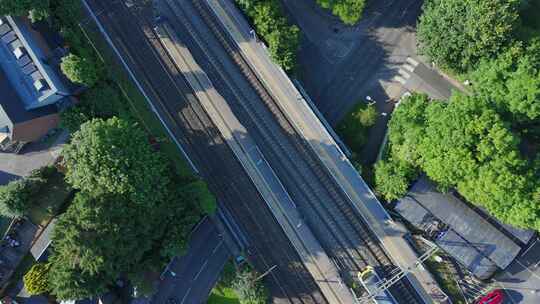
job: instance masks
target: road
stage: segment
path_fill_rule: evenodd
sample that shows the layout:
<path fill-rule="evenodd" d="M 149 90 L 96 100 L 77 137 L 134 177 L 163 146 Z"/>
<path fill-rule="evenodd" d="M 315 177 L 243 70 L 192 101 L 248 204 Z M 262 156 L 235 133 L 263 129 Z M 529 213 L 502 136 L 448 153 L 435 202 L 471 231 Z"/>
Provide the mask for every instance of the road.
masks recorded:
<path fill-rule="evenodd" d="M 205 303 L 212 288 L 217 281 L 225 263 L 231 258 L 231 252 L 225 242 L 221 233 L 212 221 L 207 217 L 194 231 L 190 238 L 189 248 L 186 254 L 179 258 L 175 258 L 169 265 L 163 275 L 158 287 L 158 291 L 152 300 L 152 303 L 165 303 L 170 298 L 178 299 L 178 303 L 187 304 L 198 304 Z"/>
<path fill-rule="evenodd" d="M 303 37 L 299 54 L 298 78 L 311 98 L 328 122 L 335 127 L 344 116 L 359 102 L 371 102 L 366 99 L 367 95 L 373 100 L 380 115 L 375 125 L 371 128 L 367 143 L 359 156 L 363 164 L 373 164 L 385 133 L 388 120 L 397 100 L 405 91 L 417 91 L 426 93 L 434 98 L 448 98 L 452 89 L 456 89 L 456 84 L 444 77 L 436 70 L 423 63 L 423 58 L 417 54 L 415 29 L 417 18 L 421 10 L 422 0 L 390 0 L 370 1 L 360 22 L 353 26 L 346 26 L 330 13 L 322 9 L 312 0 L 282 0 L 293 21 L 301 28 Z"/>
<path fill-rule="evenodd" d="M 172 61 L 153 30 L 153 8 L 146 5 L 149 1 L 138 1 L 128 10 L 124 3 L 119 1 L 92 0 L 84 2 L 90 15 L 89 22 L 84 22 L 85 30 L 94 35 L 102 35 L 109 46 L 102 47 L 101 52 L 112 52 L 101 55 L 118 62 L 119 66 L 127 71 L 131 79 L 146 98 L 151 108 L 159 117 L 172 136 L 187 152 L 201 175 L 207 182 L 211 190 L 231 213 L 247 236 L 250 246 L 248 250 L 250 260 L 259 271 L 263 272 L 273 265 L 278 266 L 265 280 L 268 284 L 272 293 L 274 303 L 325 303 L 313 279 L 304 267 L 297 253 L 278 224 L 254 185 L 201 106 L 179 69 Z M 95 41 L 96 45 L 104 41 Z"/>

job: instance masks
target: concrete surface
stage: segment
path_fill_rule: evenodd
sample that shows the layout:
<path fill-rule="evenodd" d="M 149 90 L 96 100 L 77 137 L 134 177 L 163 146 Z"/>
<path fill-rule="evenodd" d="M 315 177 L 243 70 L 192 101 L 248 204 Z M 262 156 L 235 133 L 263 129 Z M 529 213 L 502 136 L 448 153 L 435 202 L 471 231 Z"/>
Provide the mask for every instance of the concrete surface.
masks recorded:
<path fill-rule="evenodd" d="M 69 137 L 69 133 L 66 131 L 62 131 L 54 141 L 49 144 L 42 142 L 31 143 L 22 148 L 19 154 L 8 153 L 0 152 L 0 185 L 6 184 L 10 181 L 16 179 L 26 176 L 33 170 L 54 163 L 60 153 L 64 143 L 66 142 Z"/>

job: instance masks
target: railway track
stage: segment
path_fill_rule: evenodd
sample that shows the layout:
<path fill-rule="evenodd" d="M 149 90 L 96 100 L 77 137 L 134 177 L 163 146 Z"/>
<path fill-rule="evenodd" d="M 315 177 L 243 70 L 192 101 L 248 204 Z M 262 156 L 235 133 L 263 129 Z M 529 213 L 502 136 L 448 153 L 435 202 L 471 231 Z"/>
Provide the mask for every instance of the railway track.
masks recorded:
<path fill-rule="evenodd" d="M 92 0 L 93 7 L 107 14 L 100 14 L 100 19 L 114 38 L 114 43 L 130 63 L 138 78 L 151 96 L 156 105 L 165 109 L 168 117 L 188 139 L 190 155 L 194 155 L 197 165 L 208 182 L 211 189 L 231 211 L 248 233 L 252 246 L 250 250 L 254 255 L 253 260 L 260 270 L 266 270 L 275 265 L 279 266 L 270 275 L 277 290 L 278 297 L 295 304 L 326 303 L 311 276 L 303 266 L 300 259 L 268 209 L 264 207 L 264 202 L 217 130 L 195 98 L 164 49 L 144 16 L 139 15 L 135 19 L 122 3 L 103 0 Z"/>
<path fill-rule="evenodd" d="M 265 156 L 270 160 L 274 159 L 272 167 L 278 167 L 277 171 L 281 171 L 280 177 L 288 187 L 296 201 L 304 199 L 306 204 L 303 211 L 309 213 L 311 218 L 320 221 L 310 225 L 322 243 L 329 255 L 333 257 L 339 267 L 349 279 L 368 265 L 380 266 L 384 273 L 390 273 L 395 267 L 379 244 L 375 236 L 356 213 L 349 200 L 326 170 L 322 166 L 316 154 L 296 131 L 294 125 L 290 122 L 241 54 L 235 43 L 203 1 L 189 1 L 202 20 L 233 61 L 259 98 L 255 99 L 239 85 L 229 80 L 236 78 L 228 70 L 222 60 L 212 52 L 213 48 L 206 36 L 202 33 L 200 25 L 190 20 L 189 12 L 185 12 L 187 1 L 180 4 L 179 1 L 167 0 L 168 5 L 178 21 L 187 31 L 192 40 L 190 46 L 197 47 L 206 58 L 198 62 L 206 66 L 205 70 L 216 86 L 228 91 L 228 95 L 236 101 L 238 113 L 242 113 L 242 122 L 251 126 L 247 129 L 256 130 L 261 146 L 265 147 Z M 419 303 L 415 294 L 407 281 L 401 281 L 392 288 L 392 292 L 397 295 L 401 303 Z M 260 107 L 261 100 L 265 108 Z M 230 103 L 233 99 L 227 99 Z M 288 134 L 293 136 L 282 136 Z"/>

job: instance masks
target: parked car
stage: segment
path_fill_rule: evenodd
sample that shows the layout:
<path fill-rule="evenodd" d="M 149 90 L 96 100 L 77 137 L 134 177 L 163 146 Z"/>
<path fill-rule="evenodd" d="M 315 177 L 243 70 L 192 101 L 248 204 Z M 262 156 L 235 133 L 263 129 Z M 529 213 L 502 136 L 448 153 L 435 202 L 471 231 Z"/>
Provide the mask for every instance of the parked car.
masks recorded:
<path fill-rule="evenodd" d="M 504 300 L 504 294 L 501 289 L 497 289 L 490 292 L 485 296 L 480 299 L 477 303 L 478 304 L 502 304 Z"/>

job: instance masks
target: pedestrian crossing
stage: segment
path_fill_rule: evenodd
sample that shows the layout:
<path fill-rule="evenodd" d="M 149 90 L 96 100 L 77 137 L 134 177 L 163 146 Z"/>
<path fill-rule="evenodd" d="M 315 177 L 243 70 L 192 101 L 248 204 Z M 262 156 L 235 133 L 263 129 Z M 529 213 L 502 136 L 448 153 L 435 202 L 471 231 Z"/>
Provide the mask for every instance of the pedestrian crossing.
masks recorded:
<path fill-rule="evenodd" d="M 414 59 L 410 57 L 409 56 L 406 60 L 405 64 L 404 64 L 400 67 L 398 71 L 398 75 L 394 76 L 392 80 L 400 83 L 405 86 L 405 84 L 412 74 L 417 66 L 418 66 L 419 62 Z"/>

